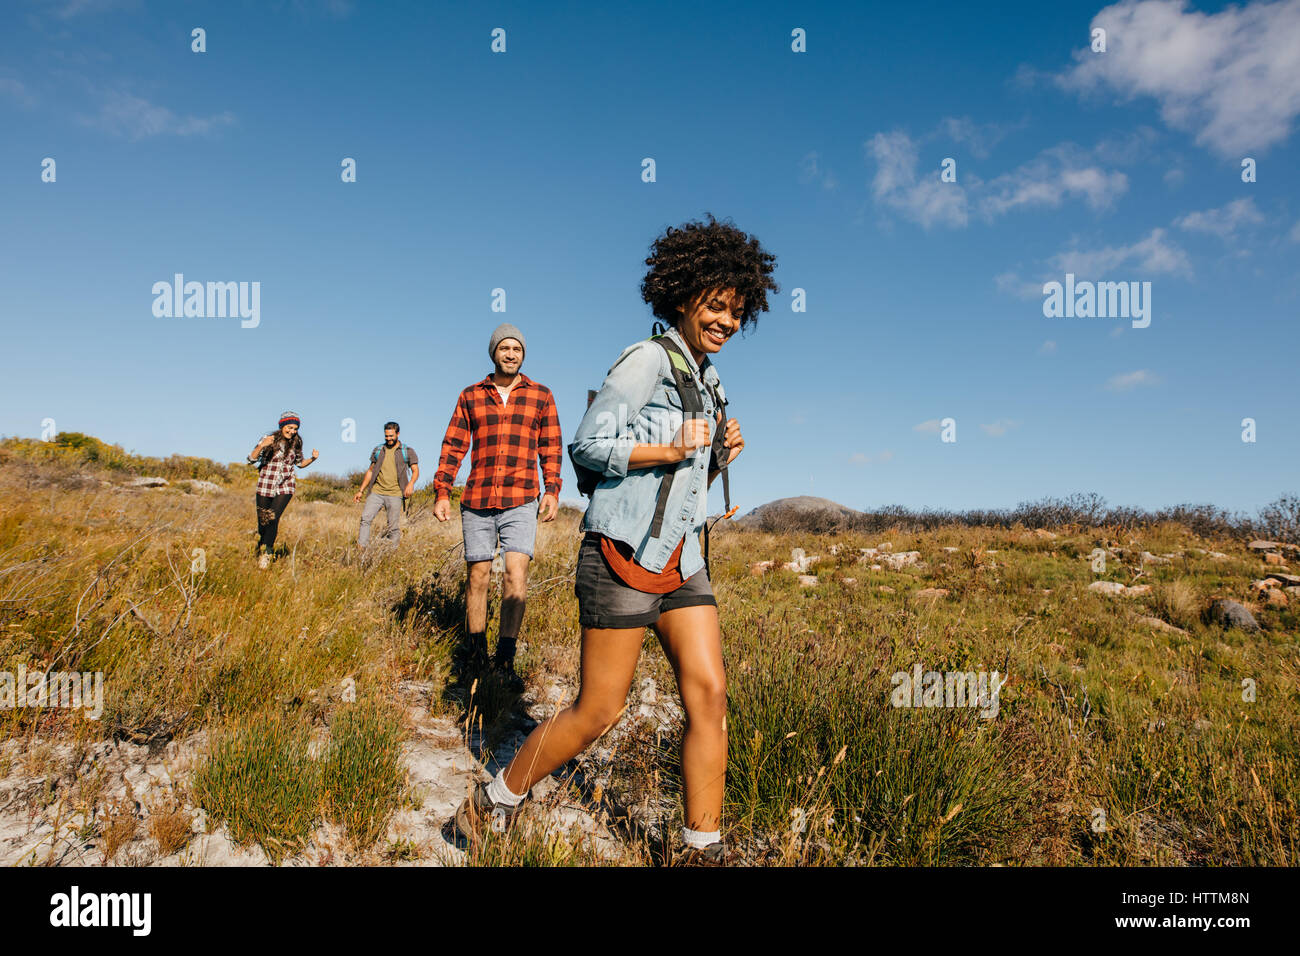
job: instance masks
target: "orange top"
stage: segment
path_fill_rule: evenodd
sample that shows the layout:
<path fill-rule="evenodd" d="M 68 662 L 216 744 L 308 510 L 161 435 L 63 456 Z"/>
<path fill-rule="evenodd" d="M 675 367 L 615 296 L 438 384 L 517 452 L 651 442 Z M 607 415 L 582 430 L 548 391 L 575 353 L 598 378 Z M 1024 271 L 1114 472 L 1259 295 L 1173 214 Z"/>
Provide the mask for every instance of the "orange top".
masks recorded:
<path fill-rule="evenodd" d="M 632 556 L 634 549 L 629 545 L 602 535 L 596 534 L 599 539 L 601 552 L 614 575 L 630 588 L 647 593 L 668 593 L 677 589 L 684 581 L 680 569 L 680 560 L 685 538 L 676 547 L 662 572 L 656 574 L 647 570 L 636 562 Z"/>

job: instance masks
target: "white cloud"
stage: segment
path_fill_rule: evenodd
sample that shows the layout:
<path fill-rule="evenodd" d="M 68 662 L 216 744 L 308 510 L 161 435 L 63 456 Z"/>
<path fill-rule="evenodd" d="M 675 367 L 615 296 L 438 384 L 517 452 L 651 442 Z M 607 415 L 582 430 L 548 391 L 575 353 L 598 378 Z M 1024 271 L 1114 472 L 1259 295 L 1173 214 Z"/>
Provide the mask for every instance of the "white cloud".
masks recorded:
<path fill-rule="evenodd" d="M 1005 435 L 1009 429 L 1016 427 L 1021 423 L 1019 421 L 1008 419 L 1001 419 L 995 422 L 986 424 L 981 423 L 979 426 L 985 433 L 991 437 L 1001 437 Z"/>
<path fill-rule="evenodd" d="M 1147 369 L 1143 369 L 1117 375 L 1108 380 L 1105 386 L 1108 390 L 1117 391 L 1127 391 L 1140 386 L 1148 386 L 1158 384 L 1161 380 Z"/>
<path fill-rule="evenodd" d="M 1066 198 L 1081 197 L 1095 210 L 1109 207 L 1116 197 L 1127 191 L 1128 181 L 1123 172 L 1108 172 L 1096 166 L 1074 167 L 1062 164 L 1059 158 L 1051 159 L 1047 150 L 1043 155 L 1020 167 L 989 182 L 979 202 L 980 211 L 989 219 L 1021 206 L 1037 206 L 1058 207 Z"/>
<path fill-rule="evenodd" d="M 234 123 L 234 115 L 228 111 L 207 117 L 179 116 L 168 108 L 154 104 L 140 97 L 114 90 L 105 95 L 99 113 L 92 117 L 81 117 L 81 121 L 87 125 L 135 140 L 161 135 L 191 136 L 209 134 L 220 128 Z"/>
<path fill-rule="evenodd" d="M 985 158 L 1013 127 L 996 123 L 980 124 L 967 117 L 945 117 L 940 123 L 936 134 L 957 143 L 966 145 L 972 155 L 978 158 Z"/>
<path fill-rule="evenodd" d="M 1194 132 L 1197 143 L 1225 157 L 1238 157 L 1282 141 L 1290 134 L 1292 122 L 1300 111 L 1300 0 L 1230 6 L 1214 15 L 1187 10 L 1187 0 L 1127 0 L 1100 10 L 1090 24 L 1106 30 L 1107 52 L 1097 54 L 1086 48 L 1074 53 L 1075 65 L 1056 78 L 1061 87 L 1077 91 L 1112 90 L 1123 100 L 1152 96 L 1159 104 L 1162 118 L 1172 128 Z"/>
<path fill-rule="evenodd" d="M 1042 297 L 1042 282 L 1034 282 L 1023 278 L 1016 271 L 1008 271 L 995 277 L 994 282 L 999 292 L 1023 299 L 1034 299 Z"/>
<path fill-rule="evenodd" d="M 1127 246 L 1109 246 L 1094 250 L 1072 249 L 1057 253 L 1047 261 L 1055 273 L 1072 273 L 1081 278 L 1095 279 L 1105 277 L 1122 267 L 1144 274 L 1191 274 L 1190 260 L 1181 248 L 1166 239 L 1166 230 L 1157 227 L 1145 238 Z"/>
<path fill-rule="evenodd" d="M 964 188 L 956 183 L 940 182 L 937 163 L 931 175 L 917 177 L 918 149 L 913 140 L 904 132 L 894 131 L 889 133 L 879 133 L 866 144 L 866 150 L 878 165 L 872 188 L 876 200 L 927 229 L 936 224 L 963 228 L 968 222 L 967 200 Z"/>
<path fill-rule="evenodd" d="M 833 172 L 828 168 L 823 167 L 819 152 L 811 151 L 800 160 L 799 169 L 799 182 L 806 183 L 818 182 L 825 190 L 834 190 L 838 185 L 838 181 Z"/>
<path fill-rule="evenodd" d="M 1039 354 L 1054 354 L 1057 350 L 1057 343 L 1053 340 L 1046 340 L 1038 350 Z"/>
<path fill-rule="evenodd" d="M 1193 212 L 1176 220 L 1174 224 L 1184 230 L 1211 233 L 1225 239 L 1231 237 L 1241 225 L 1259 224 L 1264 218 L 1256 207 L 1252 198 L 1247 197 L 1233 201 L 1224 206 L 1203 211 Z"/>
<path fill-rule="evenodd" d="M 867 152 L 878 163 L 873 185 L 875 200 L 927 229 L 936 224 L 956 228 L 967 226 L 971 207 L 987 221 L 1021 208 L 1041 207 L 1056 208 L 1069 198 L 1083 199 L 1094 211 L 1110 207 L 1129 187 L 1125 173 L 1103 169 L 1092 161 L 1093 153 L 1066 142 L 1049 148 L 1028 162 L 987 182 L 966 171 L 958 171 L 958 183 L 941 182 L 938 162 L 923 174 L 918 170 L 919 151 L 917 142 L 901 130 L 877 134 L 867 145 Z M 1114 152 L 1125 148 L 1112 142 L 1097 147 Z"/>
<path fill-rule="evenodd" d="M 940 432 L 942 426 L 940 419 L 930 419 L 913 426 L 913 430 L 922 433 L 931 433 L 936 434 Z"/>

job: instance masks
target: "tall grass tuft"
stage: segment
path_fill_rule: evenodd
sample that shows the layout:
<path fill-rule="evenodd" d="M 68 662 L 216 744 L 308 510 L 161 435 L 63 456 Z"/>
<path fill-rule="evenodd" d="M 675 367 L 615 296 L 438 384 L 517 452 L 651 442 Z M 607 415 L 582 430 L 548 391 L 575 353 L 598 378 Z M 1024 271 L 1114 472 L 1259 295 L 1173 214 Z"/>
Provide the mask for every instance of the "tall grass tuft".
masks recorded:
<path fill-rule="evenodd" d="M 1012 737 L 971 710 L 898 709 L 890 706 L 888 680 L 863 668 L 860 661 L 822 651 L 813 643 L 757 642 L 747 648 L 748 666 L 730 670 L 728 719 L 730 744 L 727 790 L 730 813 L 754 834 L 775 835 L 786 843 L 781 855 L 786 861 L 928 865 L 986 862 L 1014 856 L 1016 831 L 1028 825 L 1034 812 L 1030 788 L 1021 778 L 1026 756 Z"/>
<path fill-rule="evenodd" d="M 389 708 L 373 701 L 348 706 L 336 712 L 331 720 L 331 739 L 324 758 L 322 772 L 322 798 L 326 817 L 343 826 L 355 846 L 363 848 L 373 845 L 386 831 L 389 818 L 397 807 L 404 787 L 401 747 L 403 733 L 399 717 Z"/>
<path fill-rule="evenodd" d="M 196 773 L 193 788 L 196 801 L 217 820 L 227 821 L 232 837 L 240 843 L 258 842 L 275 864 L 302 848 L 318 821 L 322 784 L 319 764 L 309 753 L 310 728 L 301 718 L 279 714 L 263 714 L 242 720 L 219 731 L 208 759 Z"/>

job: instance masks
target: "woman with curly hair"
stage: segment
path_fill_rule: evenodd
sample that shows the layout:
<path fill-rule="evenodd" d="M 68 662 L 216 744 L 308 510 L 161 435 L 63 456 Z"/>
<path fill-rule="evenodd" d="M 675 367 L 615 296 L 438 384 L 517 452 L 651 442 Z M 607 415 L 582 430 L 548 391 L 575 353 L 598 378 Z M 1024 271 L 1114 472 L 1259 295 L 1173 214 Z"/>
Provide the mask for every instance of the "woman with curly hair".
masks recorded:
<path fill-rule="evenodd" d="M 724 398 L 711 359 L 737 331 L 753 324 L 768 307 L 767 292 L 780 290 L 771 277 L 775 260 L 754 238 L 712 218 L 669 229 L 653 243 L 640 293 L 657 318 L 669 327 L 663 335 L 634 344 L 621 353 L 584 416 L 569 449 L 576 468 L 592 472 L 596 483 L 585 515 L 575 583 L 581 627 L 580 690 L 575 701 L 535 729 L 506 768 L 489 784 L 479 783 L 456 814 L 456 829 L 473 841 L 487 824 L 502 831 L 513 821 L 532 785 L 584 750 L 619 719 L 626 701 L 646 626 L 653 628 L 675 672 L 686 719 L 681 751 L 684 809 L 680 862 L 708 865 L 735 862 L 735 849 L 722 841 L 720 831 L 727 757 L 726 689 L 718 614 L 699 537 L 706 520 L 708 485 L 745 447 L 736 419 L 723 420 Z"/>
<path fill-rule="evenodd" d="M 248 456 L 248 463 L 257 465 L 259 472 L 255 495 L 259 537 L 259 569 L 268 569 L 278 530 L 278 522 L 296 489 L 295 467 L 306 468 L 319 458 L 318 452 L 314 447 L 310 459 L 304 460 L 302 439 L 298 432 L 301 420 L 292 412 L 286 410 L 279 419 L 278 430 L 263 437 Z"/>

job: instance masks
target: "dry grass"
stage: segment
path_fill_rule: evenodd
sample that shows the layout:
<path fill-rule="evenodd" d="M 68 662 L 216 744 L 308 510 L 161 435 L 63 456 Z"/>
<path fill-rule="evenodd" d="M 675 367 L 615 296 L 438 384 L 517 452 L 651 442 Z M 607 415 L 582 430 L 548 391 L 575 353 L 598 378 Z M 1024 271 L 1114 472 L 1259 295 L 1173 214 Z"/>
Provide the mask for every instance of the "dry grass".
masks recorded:
<path fill-rule="evenodd" d="M 1257 608 L 1262 634 L 1226 631 L 1202 621 L 1198 611 L 1215 596 L 1247 601 L 1261 562 L 1232 537 L 1201 536 L 1174 520 L 1147 527 L 1069 525 L 1049 539 L 1029 527 L 909 526 L 901 521 L 877 530 L 734 532 L 714 536 L 712 562 L 729 678 L 731 745 L 725 816 L 729 831 L 761 849 L 765 863 L 1295 864 L 1298 858 L 1300 617 L 1296 606 Z M 463 606 L 459 522 L 436 523 L 427 496 L 417 496 L 400 549 L 357 563 L 353 549 L 358 513 L 343 483 L 304 484 L 282 521 L 280 557 L 267 572 L 255 568 L 251 474 L 229 469 L 226 494 L 196 496 L 178 487 L 144 491 L 121 488 L 115 471 L 0 457 L 0 671 L 23 667 L 105 672 L 105 714 L 97 724 L 67 712 L 33 708 L 0 711 L 0 739 L 21 739 L 27 768 L 50 764 L 48 741 L 126 740 L 154 744 L 209 729 L 209 773 L 194 789 L 217 818 L 244 819 L 247 839 L 279 840 L 287 854 L 324 814 L 322 797 L 252 744 L 267 720 L 322 734 L 341 714 L 340 682 L 351 676 L 362 701 L 394 700 L 404 680 L 428 684 L 433 711 L 470 722 L 491 747 L 516 702 L 497 687 L 459 688 L 447 676 Z M 575 684 L 579 632 L 571 576 L 579 535 L 577 513 L 540 526 L 519 667 L 529 685 Z M 918 663 L 935 670 L 996 670 L 1010 676 L 996 719 L 887 707 L 890 675 Z M 676 738 L 671 732 L 654 742 L 631 733 L 603 799 L 628 805 L 655 793 L 676 799 Z M 391 735 L 377 727 L 337 768 L 343 780 L 361 779 L 347 768 L 373 767 L 372 787 L 352 812 L 339 809 L 363 841 L 379 835 L 391 798 Z M 1108 561 L 1103 579 L 1154 585 L 1149 595 L 1118 600 L 1091 593 L 1090 552 L 1109 543 L 1178 558 L 1143 569 L 1127 558 Z M 589 851 L 543 834 L 480 854 L 476 863 L 593 863 Z M 753 560 L 789 560 L 792 546 L 823 555 L 816 588 L 802 589 L 790 572 L 750 575 Z M 858 547 L 921 551 L 919 566 L 875 572 L 855 559 Z M 651 637 L 636 670 L 669 694 L 674 677 Z M 111 859 L 129 837 L 133 816 L 109 815 L 101 847 Z M 1152 615 L 1187 630 L 1185 635 L 1155 631 L 1142 617 Z M 104 804 L 87 780 L 79 813 Z M 925 587 L 947 588 L 950 595 L 921 603 L 913 594 Z M 271 737 L 294 753 L 295 730 Z M 1257 699 L 1243 700 L 1242 680 L 1255 681 Z M 1216 561 L 1193 549 L 1227 552 Z"/>

